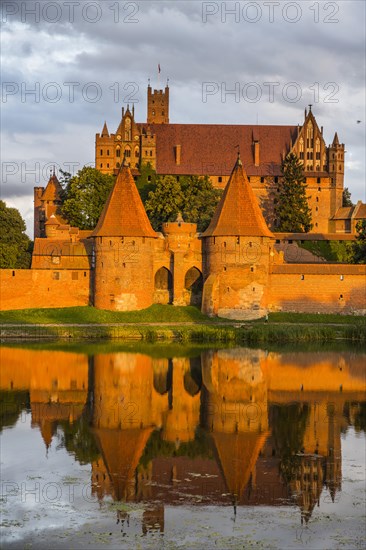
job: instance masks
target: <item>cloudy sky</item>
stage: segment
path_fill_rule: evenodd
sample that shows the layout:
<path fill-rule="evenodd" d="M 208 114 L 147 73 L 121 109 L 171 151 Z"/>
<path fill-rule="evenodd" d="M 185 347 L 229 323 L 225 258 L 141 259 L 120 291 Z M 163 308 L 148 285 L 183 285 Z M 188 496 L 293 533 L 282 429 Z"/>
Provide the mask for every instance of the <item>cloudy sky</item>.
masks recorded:
<path fill-rule="evenodd" d="M 111 132 L 117 129 L 122 107 L 134 101 L 137 122 L 146 120 L 146 88 L 149 77 L 153 87 L 164 86 L 168 77 L 170 88 L 170 121 L 174 123 L 303 124 L 304 108 L 311 102 L 319 126 L 323 125 L 326 142 L 332 142 L 335 130 L 346 145 L 346 185 L 351 191 L 353 200 L 366 200 L 365 179 L 365 3 L 359 0 L 333 1 L 251 1 L 235 2 L 209 1 L 83 1 L 2 1 L 2 102 L 1 137 L 2 199 L 20 209 L 32 236 L 33 212 L 33 187 L 46 185 L 51 165 L 75 172 L 88 162 L 93 165 L 95 134 L 101 131 L 105 119 Z"/>

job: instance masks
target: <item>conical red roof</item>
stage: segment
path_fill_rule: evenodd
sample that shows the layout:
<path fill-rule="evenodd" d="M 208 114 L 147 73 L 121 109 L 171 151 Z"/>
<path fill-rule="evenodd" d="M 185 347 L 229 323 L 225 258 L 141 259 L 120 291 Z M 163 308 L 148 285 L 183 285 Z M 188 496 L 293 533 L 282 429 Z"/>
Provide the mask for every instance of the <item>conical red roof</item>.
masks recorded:
<path fill-rule="evenodd" d="M 106 236 L 110 237 L 114 236 L 147 237 L 156 238 L 157 234 L 153 229 L 148 218 L 129 167 L 124 162 L 105 205 L 96 227 L 91 236 L 93 237 L 102 236 Z"/>
<path fill-rule="evenodd" d="M 215 236 L 237 236 L 260 237 L 269 237 L 274 238 L 265 221 L 262 213 L 242 165 L 240 158 L 238 158 L 230 177 L 220 202 L 216 210 L 209 226 L 202 236 L 204 237 Z"/>
<path fill-rule="evenodd" d="M 62 187 L 57 178 L 55 174 L 53 174 L 50 178 L 46 187 L 42 195 L 41 200 L 53 201 L 57 200 L 57 201 L 61 200 L 62 188 Z"/>

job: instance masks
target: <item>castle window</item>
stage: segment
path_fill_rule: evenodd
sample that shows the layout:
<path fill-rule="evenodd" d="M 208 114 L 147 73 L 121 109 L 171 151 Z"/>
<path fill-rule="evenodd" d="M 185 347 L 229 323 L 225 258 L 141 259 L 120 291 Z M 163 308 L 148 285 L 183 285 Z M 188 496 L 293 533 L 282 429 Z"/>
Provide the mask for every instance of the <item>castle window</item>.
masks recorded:
<path fill-rule="evenodd" d="M 15 274 L 15 271 L 12 271 L 12 275 L 14 278 Z"/>
<path fill-rule="evenodd" d="M 148 152 L 149 151 L 145 150 L 145 156 L 148 156 Z"/>
<path fill-rule="evenodd" d="M 226 242 L 223 243 L 224 247 L 225 249 L 227 245 L 227 243 Z"/>
<path fill-rule="evenodd" d="M 319 202 L 319 197 L 316 197 L 316 202 Z"/>
<path fill-rule="evenodd" d="M 343 299 L 343 295 L 341 294 L 340 293 L 339 299 L 342 300 Z"/>
<path fill-rule="evenodd" d="M 100 166 L 100 168 L 103 168 L 103 163 L 101 163 Z"/>
<path fill-rule="evenodd" d="M 301 276 L 301 280 L 305 280 L 303 279 L 305 278 L 303 274 Z"/>
<path fill-rule="evenodd" d="M 137 146 L 135 149 L 135 157 L 138 158 L 139 158 L 140 154 L 139 149 Z"/>
<path fill-rule="evenodd" d="M 120 148 L 117 148 L 116 151 L 116 157 L 120 158 L 121 154 Z"/>
<path fill-rule="evenodd" d="M 131 156 L 131 150 L 127 147 L 125 150 L 125 156 L 128 158 L 132 157 Z"/>
<path fill-rule="evenodd" d="M 110 152 L 108 148 L 107 152 L 107 156 L 109 156 Z"/>
<path fill-rule="evenodd" d="M 318 187 L 318 191 L 320 192 L 321 191 L 321 187 Z"/>
<path fill-rule="evenodd" d="M 225 265 L 223 268 L 224 273 L 225 272 L 227 271 L 227 267 Z"/>
<path fill-rule="evenodd" d="M 265 180 L 264 177 L 261 177 L 260 180 L 261 183 L 264 183 Z"/>
<path fill-rule="evenodd" d="M 304 151 L 300 151 L 300 160 L 304 160 Z"/>
<path fill-rule="evenodd" d="M 53 272 L 52 277 L 55 280 L 60 280 L 60 272 Z"/>
<path fill-rule="evenodd" d="M 318 211 L 318 207 L 317 206 L 315 210 L 316 210 L 317 213 Z"/>
<path fill-rule="evenodd" d="M 88 276 L 87 275 L 86 271 L 85 273 L 84 271 L 84 277 Z"/>
<path fill-rule="evenodd" d="M 240 244 L 240 239 L 239 235 L 236 239 L 236 243 L 239 244 Z"/>
<path fill-rule="evenodd" d="M 315 226 L 316 227 L 318 227 L 318 223 L 316 221 Z"/>
<path fill-rule="evenodd" d="M 321 179 L 319 176 L 317 179 L 317 183 L 320 184 L 321 183 Z"/>
<path fill-rule="evenodd" d="M 218 178 L 218 183 L 222 183 L 222 178 L 220 175 Z"/>
<path fill-rule="evenodd" d="M 151 182 L 151 177 L 150 174 L 147 178 L 148 182 Z"/>
<path fill-rule="evenodd" d="M 152 157 L 152 150 L 150 150 L 150 157 Z"/>
<path fill-rule="evenodd" d="M 108 162 L 107 164 L 107 168 L 111 167 L 110 166 Z"/>
<path fill-rule="evenodd" d="M 345 280 L 344 279 L 344 275 L 341 275 L 340 278 L 341 281 Z"/>
<path fill-rule="evenodd" d="M 276 183 L 277 185 L 278 181 L 278 178 L 277 175 L 274 179 L 274 183 Z"/>
<path fill-rule="evenodd" d="M 78 280 L 78 274 L 79 276 L 78 272 L 72 272 L 72 280 Z"/>
<path fill-rule="evenodd" d="M 252 272 L 254 272 L 254 268 L 252 265 L 250 268 L 251 273 Z"/>
<path fill-rule="evenodd" d="M 104 150 L 100 149 L 100 155 L 103 155 L 103 151 Z"/>

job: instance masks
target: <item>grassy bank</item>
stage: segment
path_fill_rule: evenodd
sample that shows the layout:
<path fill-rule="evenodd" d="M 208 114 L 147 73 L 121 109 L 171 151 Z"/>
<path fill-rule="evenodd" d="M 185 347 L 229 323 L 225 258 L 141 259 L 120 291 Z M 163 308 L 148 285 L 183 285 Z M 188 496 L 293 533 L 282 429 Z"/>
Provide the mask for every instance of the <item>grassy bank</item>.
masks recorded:
<path fill-rule="evenodd" d="M 133 312 L 119 312 L 103 311 L 88 307 L 44 310 L 46 309 L 0 312 L 1 339 L 6 340 L 55 340 L 59 339 L 72 341 L 81 340 L 137 340 L 147 342 L 167 342 L 171 341 L 185 343 L 194 342 L 201 343 L 244 344 L 252 345 L 265 343 L 318 342 L 346 341 L 366 343 L 366 321 L 364 317 L 330 315 L 280 313 L 270 314 L 268 323 L 263 320 L 239 322 L 207 317 L 194 307 L 178 307 L 155 305 L 145 310 Z"/>
<path fill-rule="evenodd" d="M 128 312 L 121 312 L 102 310 L 91 307 L 79 307 L 44 309 L 31 309 L 4 311 L 0 311 L 0 325 L 5 324 L 39 325 L 62 324 L 70 325 L 85 324 L 112 325 L 123 324 L 176 324 L 183 323 L 216 325 L 228 324 L 232 325 L 243 324 L 244 322 L 218 318 L 212 318 L 205 315 L 197 308 L 193 306 L 181 307 L 155 304 L 144 310 Z M 286 313 L 269 313 L 269 324 L 276 323 L 305 324 L 337 324 L 366 325 L 366 317 L 362 317 L 347 315 L 324 314 Z M 265 324 L 263 319 L 257 321 L 245 322 L 245 324 L 252 323 Z"/>

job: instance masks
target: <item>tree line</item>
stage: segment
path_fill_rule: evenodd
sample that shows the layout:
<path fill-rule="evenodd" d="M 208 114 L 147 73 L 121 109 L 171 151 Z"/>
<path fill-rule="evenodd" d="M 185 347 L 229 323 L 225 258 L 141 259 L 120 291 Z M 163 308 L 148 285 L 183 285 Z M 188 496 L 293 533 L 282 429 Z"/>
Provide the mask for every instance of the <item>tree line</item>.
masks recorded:
<path fill-rule="evenodd" d="M 203 232 L 208 226 L 223 192 L 214 188 L 208 176 L 158 176 L 148 163 L 142 167 L 135 182 L 154 230 L 160 231 L 163 223 L 176 220 L 180 212 L 186 222 L 196 223 L 199 232 Z M 93 167 L 84 167 L 74 176 L 61 170 L 60 182 L 63 188 L 63 192 L 61 212 L 62 216 L 70 225 L 88 230 L 94 229 L 115 181 L 115 175 L 103 174 Z M 302 162 L 291 152 L 283 162 L 282 169 L 283 175 L 274 207 L 274 216 L 277 222 L 272 232 L 285 232 L 308 233 L 313 227 L 311 213 L 306 192 L 307 187 Z M 0 200 L 0 268 L 25 268 L 30 267 L 32 243 L 25 233 L 25 223 L 16 209 L 6 207 L 4 202 Z M 357 234 L 350 256 L 350 263 L 366 263 L 366 219 L 357 223 Z M 345 188 L 343 196 L 343 206 L 353 206 L 349 190 Z"/>

